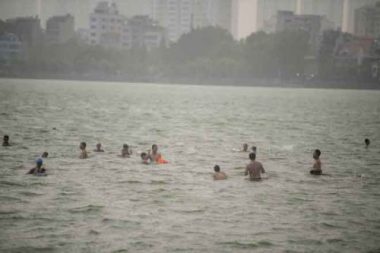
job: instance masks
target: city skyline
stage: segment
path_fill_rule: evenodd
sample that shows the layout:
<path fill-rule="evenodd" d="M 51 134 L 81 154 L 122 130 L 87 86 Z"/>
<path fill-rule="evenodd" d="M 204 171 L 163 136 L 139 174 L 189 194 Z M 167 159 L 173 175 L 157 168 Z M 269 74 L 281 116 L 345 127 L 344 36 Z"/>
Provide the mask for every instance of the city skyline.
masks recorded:
<path fill-rule="evenodd" d="M 368 4 L 373 4 L 379 0 L 321 0 L 317 1 L 313 0 L 231 0 L 231 10 L 230 31 L 236 39 L 241 39 L 246 37 L 250 34 L 264 29 L 265 23 L 275 16 L 279 10 L 287 10 L 295 12 L 297 14 L 307 14 L 324 15 L 335 24 L 335 29 L 340 28 L 346 32 L 354 33 L 354 10 Z M 76 29 L 89 27 L 89 15 L 95 7 L 99 0 L 17 0 L 2 0 L 0 3 L 0 18 L 4 20 L 10 18 L 26 16 L 38 16 L 41 20 L 41 26 L 45 28 L 47 19 L 53 16 L 70 14 L 74 16 Z M 127 17 L 131 17 L 135 15 L 151 15 L 150 8 L 150 0 L 110 0 L 118 5 L 121 14 Z"/>

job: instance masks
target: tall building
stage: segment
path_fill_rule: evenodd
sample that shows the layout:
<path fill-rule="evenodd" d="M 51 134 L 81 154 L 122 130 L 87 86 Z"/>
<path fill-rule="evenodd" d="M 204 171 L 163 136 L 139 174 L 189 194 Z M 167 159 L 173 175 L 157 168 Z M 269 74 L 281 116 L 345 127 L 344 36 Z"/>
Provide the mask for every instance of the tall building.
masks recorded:
<path fill-rule="evenodd" d="M 306 31 L 309 35 L 309 44 L 311 49 L 311 53 L 314 57 L 317 55 L 322 37 L 325 30 L 332 29 L 333 23 L 327 20 L 325 16 L 315 15 L 297 15 L 290 11 L 279 11 L 277 17 L 276 27 L 275 31 L 278 32 L 287 30 L 300 31 Z"/>
<path fill-rule="evenodd" d="M 40 19 L 37 17 L 20 17 L 22 18 L 18 18 L 10 19 L 6 20 L 7 25 L 12 33 L 16 34 L 17 36 L 21 41 L 23 43 L 27 46 L 34 46 L 39 44 L 42 40 L 42 29 L 40 23 Z"/>
<path fill-rule="evenodd" d="M 157 25 L 158 24 L 147 16 L 135 16 L 127 20 L 127 24 L 124 29 L 125 32 L 123 36 L 123 47 L 130 49 L 133 48 L 144 48 L 149 51 L 155 48 L 162 46 L 167 46 L 167 41 L 165 31 L 165 29 Z"/>
<path fill-rule="evenodd" d="M 367 5 L 355 10 L 355 22 L 354 31 L 355 35 L 362 36 L 368 36 L 376 38 L 380 38 L 380 0 L 379 2 L 373 5 Z"/>
<path fill-rule="evenodd" d="M 69 15 L 61 16 L 55 16 L 48 19 L 46 23 L 46 42 L 50 44 L 61 44 L 65 43 L 71 39 L 74 38 L 75 34 L 74 29 L 74 17 L 68 14 Z"/>
<path fill-rule="evenodd" d="M 226 29 L 231 33 L 232 27 L 232 0 L 150 0 L 150 9 L 149 14 L 152 19 L 158 21 L 160 25 L 166 28 L 168 32 L 168 37 L 170 41 L 174 42 L 178 40 L 182 35 L 191 31 L 191 29 L 209 26 L 219 26 Z"/>
<path fill-rule="evenodd" d="M 98 3 L 93 13 L 90 14 L 90 44 L 95 45 L 101 45 L 107 47 L 118 48 L 122 48 L 122 39 L 124 30 L 124 25 L 126 21 L 125 17 L 119 14 L 119 12 L 115 3 L 110 4 L 105 1 Z"/>
<path fill-rule="evenodd" d="M 8 64 L 22 59 L 23 55 L 23 47 L 21 42 L 15 34 L 7 33 L 0 35 L 0 64 Z"/>
<path fill-rule="evenodd" d="M 333 22 L 333 25 L 335 29 L 337 29 L 342 28 L 343 16 L 343 0 L 297 0 L 302 3 L 301 4 L 300 13 L 297 14 L 316 15 L 326 16 L 327 19 Z"/>
<path fill-rule="evenodd" d="M 344 0 L 343 5 L 343 16 L 342 27 L 342 31 L 350 33 L 354 33 L 355 26 L 354 22 L 355 18 L 355 10 L 367 5 L 374 5 L 379 0 Z"/>

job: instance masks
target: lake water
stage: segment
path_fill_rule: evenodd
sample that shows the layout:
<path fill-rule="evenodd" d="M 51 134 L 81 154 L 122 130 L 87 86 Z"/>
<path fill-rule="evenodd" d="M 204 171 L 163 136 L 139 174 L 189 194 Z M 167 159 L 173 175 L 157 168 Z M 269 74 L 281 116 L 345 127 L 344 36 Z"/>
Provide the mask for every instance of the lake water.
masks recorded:
<path fill-rule="evenodd" d="M 0 79 L 0 135 L 9 134 L 12 147 L 0 147 L 0 252 L 347 252 L 380 252 L 380 91 L 257 88 L 245 87 L 190 86 L 35 80 L 14 80 Z M 244 167 L 248 162 L 248 153 L 235 152 L 245 142 L 258 147 L 258 160 L 262 162 L 267 172 L 266 179 L 261 182 L 250 182 L 243 177 Z M 149 149 L 153 143 L 158 144 L 161 152 L 170 163 L 166 165 L 142 165 L 138 153 Z M 34 160 L 44 151 L 49 151 L 49 158 L 45 160 L 48 177 L 35 177 L 24 174 L 34 165 Z M 311 176 L 308 172 L 312 164 L 312 150 L 321 148 L 323 169 L 329 176 Z M 106 152 L 102 154 L 90 152 L 90 159 L 80 161 L 78 144 L 86 140 L 89 152 L 93 150 L 97 142 L 101 142 Z M 227 181 L 212 181 L 212 173 L 214 164 L 219 164 L 229 177 Z M 131 145 L 135 153 L 129 160 L 117 157 L 124 143 Z M 372 142 L 368 150 L 364 146 L 364 138 L 370 138 Z"/>

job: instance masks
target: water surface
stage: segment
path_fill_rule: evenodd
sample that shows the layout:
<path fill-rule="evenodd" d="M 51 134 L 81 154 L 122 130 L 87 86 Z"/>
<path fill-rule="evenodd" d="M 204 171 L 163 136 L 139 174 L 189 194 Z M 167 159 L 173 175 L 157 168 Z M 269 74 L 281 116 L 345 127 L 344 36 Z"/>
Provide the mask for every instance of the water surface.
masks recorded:
<path fill-rule="evenodd" d="M 0 147 L 0 251 L 5 252 L 342 252 L 380 252 L 380 155 L 380 91 L 254 88 L 244 87 L 191 86 L 36 80 L 14 80 L 0 79 L 0 135 L 10 134 L 12 147 Z M 243 169 L 248 161 L 248 153 L 235 152 L 245 142 L 258 147 L 258 160 L 264 164 L 268 178 L 257 184 L 244 180 Z M 148 150 L 153 143 L 157 143 L 166 159 L 171 162 L 167 165 L 142 165 L 137 153 Z M 48 151 L 50 155 L 46 162 L 48 177 L 36 177 L 24 175 L 42 151 Z M 318 177 L 309 175 L 308 171 L 312 164 L 312 152 L 316 147 L 322 150 L 323 170 L 331 176 Z M 85 140 L 90 151 L 101 141 L 106 152 L 102 154 L 91 152 L 88 160 L 78 160 L 78 144 Z M 218 163 L 230 179 L 215 183 L 211 178 L 213 165 Z M 129 160 L 117 157 L 124 143 L 131 145 L 135 153 Z M 369 149 L 364 148 L 364 140 L 367 136 L 373 141 Z"/>

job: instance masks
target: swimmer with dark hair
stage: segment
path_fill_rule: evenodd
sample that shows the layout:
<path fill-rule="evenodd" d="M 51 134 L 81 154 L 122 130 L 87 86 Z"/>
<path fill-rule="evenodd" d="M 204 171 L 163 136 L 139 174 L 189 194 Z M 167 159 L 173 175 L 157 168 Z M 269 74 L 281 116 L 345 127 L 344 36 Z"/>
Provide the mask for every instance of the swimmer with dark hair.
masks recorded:
<path fill-rule="evenodd" d="M 257 147 L 256 146 L 252 146 L 251 148 L 252 152 L 256 154 L 257 156 Z"/>
<path fill-rule="evenodd" d="M 243 148 L 241 152 L 248 152 L 248 145 L 249 144 L 245 143 L 243 144 Z"/>
<path fill-rule="evenodd" d="M 48 152 L 44 151 L 46 152 L 43 152 L 42 156 L 41 154 L 41 158 L 48 158 L 48 154 L 49 156 Z"/>
<path fill-rule="evenodd" d="M 43 160 L 40 158 L 39 157 L 36 161 L 36 167 L 32 168 L 27 174 L 32 174 L 38 176 L 42 175 L 46 175 L 46 169 L 42 167 L 43 163 Z"/>
<path fill-rule="evenodd" d="M 313 159 L 315 160 L 313 166 L 312 170 L 310 170 L 310 174 L 317 175 L 321 175 L 322 173 L 322 164 L 320 159 L 321 153 L 322 152 L 318 149 L 316 149 L 313 153 Z"/>
<path fill-rule="evenodd" d="M 129 158 L 132 154 L 132 150 L 130 149 L 128 144 L 124 144 L 122 149 L 121 152 L 121 157 L 125 158 Z"/>
<path fill-rule="evenodd" d="M 368 148 L 370 144 L 370 140 L 367 138 L 366 137 L 365 142 L 366 148 Z"/>
<path fill-rule="evenodd" d="M 162 156 L 160 152 L 158 152 L 158 147 L 155 143 L 154 145 L 153 143 L 152 148 L 148 153 L 149 159 L 157 164 L 167 164 L 168 162 Z"/>
<path fill-rule="evenodd" d="M 104 152 L 103 148 L 102 150 L 102 145 L 103 144 L 100 143 L 96 144 L 96 150 L 95 148 L 94 152 Z"/>
<path fill-rule="evenodd" d="M 10 146 L 9 140 L 9 136 L 8 135 L 4 135 L 3 138 L 2 146 L 7 147 L 5 146 Z"/>
<path fill-rule="evenodd" d="M 216 180 L 223 180 L 227 179 L 227 177 L 226 173 L 225 173 L 221 171 L 220 172 L 220 167 L 219 165 L 215 165 L 214 167 L 214 171 L 215 173 L 213 175 L 213 179 Z"/>
<path fill-rule="evenodd" d="M 81 142 L 79 147 L 81 151 L 81 153 L 79 157 L 81 159 L 87 159 L 88 157 L 88 155 L 86 149 L 86 144 L 85 142 Z"/>
<path fill-rule="evenodd" d="M 150 159 L 147 153 L 143 152 L 143 154 L 142 152 L 140 156 L 142 160 L 142 163 L 147 165 L 150 164 Z"/>
<path fill-rule="evenodd" d="M 261 180 L 261 174 L 266 172 L 265 171 L 263 166 L 260 162 L 256 161 L 256 154 L 252 152 L 252 153 L 249 154 L 249 159 L 252 161 L 246 166 L 245 175 L 246 177 L 249 173 L 250 179 L 252 181 L 257 181 Z"/>

